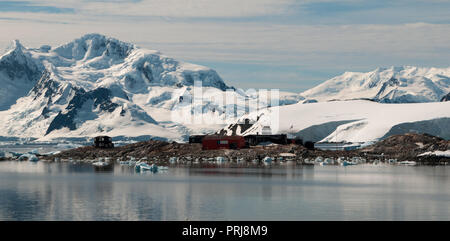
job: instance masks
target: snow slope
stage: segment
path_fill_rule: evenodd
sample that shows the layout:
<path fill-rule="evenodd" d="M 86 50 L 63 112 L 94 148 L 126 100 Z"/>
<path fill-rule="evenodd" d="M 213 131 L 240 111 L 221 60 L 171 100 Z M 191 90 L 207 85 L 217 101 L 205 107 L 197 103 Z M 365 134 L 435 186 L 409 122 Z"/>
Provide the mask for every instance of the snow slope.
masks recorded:
<path fill-rule="evenodd" d="M 326 101 L 335 100 L 369 99 L 384 103 L 408 103 L 431 102 L 440 101 L 446 94 L 450 92 L 450 68 L 423 68 L 408 66 L 402 67 L 380 68 L 367 73 L 351 72 L 347 72 L 340 76 L 335 77 L 319 85 L 300 94 L 308 100 Z"/>
<path fill-rule="evenodd" d="M 442 125 L 449 126 L 450 108 L 450 102 L 417 103 L 407 104 L 386 104 L 363 100 L 354 100 L 350 101 L 343 101 L 323 102 L 307 104 L 296 104 L 271 108 L 246 115 L 240 118 L 237 122 L 242 122 L 246 117 L 255 123 L 250 129 L 243 133 L 243 135 L 261 133 L 264 126 L 270 126 L 273 133 L 288 133 L 292 135 L 301 136 L 302 130 L 315 126 L 314 132 L 320 133 L 323 128 L 328 128 L 325 135 L 321 137 L 321 141 L 332 141 L 367 142 L 379 140 L 395 126 L 404 123 L 445 118 L 446 122 L 437 122 Z M 330 126 L 328 123 L 335 124 Z"/>

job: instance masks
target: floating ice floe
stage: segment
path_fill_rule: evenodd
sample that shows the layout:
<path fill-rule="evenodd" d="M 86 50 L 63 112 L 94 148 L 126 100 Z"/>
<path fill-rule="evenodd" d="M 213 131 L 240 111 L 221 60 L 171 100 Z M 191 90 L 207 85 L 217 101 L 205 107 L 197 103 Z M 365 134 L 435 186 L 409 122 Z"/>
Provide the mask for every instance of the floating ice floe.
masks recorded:
<path fill-rule="evenodd" d="M 34 149 L 28 152 L 30 154 L 36 154 L 34 155 L 39 154 L 39 150 L 38 149 Z"/>
<path fill-rule="evenodd" d="M 344 161 L 339 164 L 342 166 L 346 166 L 357 165 L 355 163 L 348 161 Z"/>
<path fill-rule="evenodd" d="M 314 163 L 313 160 L 308 159 L 310 158 L 306 158 L 302 161 L 304 161 L 304 163 L 309 164 L 313 164 Z"/>
<path fill-rule="evenodd" d="M 97 167 L 104 167 L 109 165 L 109 163 L 101 161 L 98 161 L 91 164 L 94 166 Z"/>
<path fill-rule="evenodd" d="M 108 157 L 104 158 L 99 158 L 98 161 L 93 162 L 92 165 L 96 167 L 105 167 L 111 165 L 110 158 Z M 73 162 L 73 160 L 70 161 Z"/>
<path fill-rule="evenodd" d="M 326 163 L 326 165 L 334 165 L 335 162 L 334 159 L 330 158 L 324 158 L 326 159 L 322 162 Z"/>
<path fill-rule="evenodd" d="M 397 159 L 389 159 L 388 162 L 390 164 L 397 164 Z"/>
<path fill-rule="evenodd" d="M 381 161 L 377 159 L 375 159 L 372 164 L 373 165 L 380 165 L 381 163 Z"/>
<path fill-rule="evenodd" d="M 170 168 L 166 166 L 158 166 L 158 170 L 163 171 L 167 170 Z"/>
<path fill-rule="evenodd" d="M 176 164 L 178 161 L 178 157 L 172 157 L 169 159 L 169 163 L 172 164 Z"/>
<path fill-rule="evenodd" d="M 319 156 L 315 158 L 314 162 L 317 163 L 322 163 L 323 162 L 323 158 L 320 156 Z"/>
<path fill-rule="evenodd" d="M 32 162 L 36 162 L 39 161 L 39 160 L 36 155 L 32 154 L 22 154 L 19 158 L 20 161 L 27 160 Z"/>
<path fill-rule="evenodd" d="M 273 158 L 266 156 L 263 160 L 264 165 L 271 165 L 271 164 L 273 160 Z"/>
<path fill-rule="evenodd" d="M 417 162 L 413 161 L 402 161 L 397 164 L 402 165 L 409 166 L 413 166 L 417 165 Z"/>
<path fill-rule="evenodd" d="M 227 162 L 228 161 L 227 158 L 219 156 L 220 157 L 216 157 L 216 161 L 218 164 Z"/>
<path fill-rule="evenodd" d="M 138 172 L 145 172 L 145 171 L 158 172 L 158 166 L 154 164 L 150 165 L 144 162 L 137 162 L 135 166 L 135 170 Z"/>

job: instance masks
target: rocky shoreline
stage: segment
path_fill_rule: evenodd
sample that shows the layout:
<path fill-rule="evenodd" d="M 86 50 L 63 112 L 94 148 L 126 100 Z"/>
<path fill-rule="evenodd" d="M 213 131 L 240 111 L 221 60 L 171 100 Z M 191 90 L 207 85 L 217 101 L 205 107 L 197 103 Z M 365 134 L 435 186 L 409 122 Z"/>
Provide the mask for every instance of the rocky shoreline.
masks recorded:
<path fill-rule="evenodd" d="M 168 142 L 153 140 L 145 141 L 109 149 L 96 148 L 92 146 L 86 146 L 64 151 L 53 155 L 36 155 L 41 160 L 50 162 L 61 161 L 68 161 L 91 162 L 101 159 L 111 160 L 115 163 L 125 162 L 131 159 L 164 166 L 179 165 L 213 166 L 222 162 L 238 166 L 256 166 L 265 165 L 269 160 L 271 165 L 287 164 L 306 165 L 325 163 L 329 165 L 338 165 L 345 162 L 351 164 L 376 163 L 387 163 L 394 164 L 404 162 L 414 162 L 418 165 L 450 165 L 450 156 L 420 155 L 426 152 L 450 150 L 450 141 L 425 134 L 410 134 L 392 136 L 373 145 L 361 149 L 349 151 L 328 151 L 316 149 L 311 150 L 299 145 L 278 145 L 274 144 L 263 146 L 256 146 L 244 149 L 236 150 L 223 149 L 219 150 L 203 150 L 201 144 L 195 144 Z M 0 160 L 10 160 L 15 158 L 7 158 L 3 157 Z"/>
<path fill-rule="evenodd" d="M 332 160 L 331 164 L 340 164 L 337 162 L 356 160 L 360 163 L 380 163 L 413 161 L 420 165 L 449 165 L 450 157 L 429 155 L 418 156 L 422 153 L 432 151 L 443 151 L 450 150 L 450 142 L 441 138 L 425 134 L 418 134 L 410 133 L 402 135 L 395 135 L 368 147 L 351 151 L 328 151 L 316 149 L 310 150 L 300 145 L 279 145 L 273 144 L 265 146 L 258 146 L 237 150 L 202 150 L 202 144 L 195 144 L 168 142 L 153 140 L 145 141 L 109 149 L 101 149 L 91 146 L 87 146 L 69 150 L 50 156 L 43 156 L 39 158 L 50 161 L 71 159 L 85 161 L 95 160 L 99 158 L 107 158 L 117 162 L 126 161 L 130 159 L 143 160 L 160 165 L 187 164 L 214 164 L 219 157 L 232 164 L 264 164 L 264 159 L 271 158 L 273 164 L 283 164 L 287 162 L 301 165 L 305 165 L 317 163 L 318 159 L 325 159 Z"/>

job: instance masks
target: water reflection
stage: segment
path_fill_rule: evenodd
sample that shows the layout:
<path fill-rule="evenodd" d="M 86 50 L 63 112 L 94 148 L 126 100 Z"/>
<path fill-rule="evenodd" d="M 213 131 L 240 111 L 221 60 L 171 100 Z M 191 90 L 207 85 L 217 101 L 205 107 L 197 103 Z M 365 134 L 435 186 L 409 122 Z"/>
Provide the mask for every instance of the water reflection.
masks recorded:
<path fill-rule="evenodd" d="M 339 167 L 267 168 L 251 169 L 229 168 L 200 169 L 196 168 L 172 168 L 164 173 L 135 174 L 133 168 L 117 166 L 110 172 L 96 173 L 93 167 L 89 164 L 10 162 L 0 162 L 0 220 L 197 220 L 392 220 L 450 220 L 450 198 L 449 167 L 388 167 L 354 166 L 347 168 Z"/>

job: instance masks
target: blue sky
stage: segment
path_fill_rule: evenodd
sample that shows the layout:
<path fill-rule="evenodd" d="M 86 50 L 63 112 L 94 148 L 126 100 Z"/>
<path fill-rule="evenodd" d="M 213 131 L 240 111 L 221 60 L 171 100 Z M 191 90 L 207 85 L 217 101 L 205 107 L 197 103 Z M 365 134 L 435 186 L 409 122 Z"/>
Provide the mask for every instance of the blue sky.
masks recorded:
<path fill-rule="evenodd" d="M 346 71 L 370 71 L 378 67 L 400 66 L 404 65 L 449 67 L 450 53 L 450 1 L 444 0 L 382 0 L 376 1 L 354 0 L 341 1 L 327 0 L 146 0 L 121 1 L 117 0 L 104 0 L 100 1 L 74 0 L 59 1 L 53 0 L 15 1 L 0 1 L 0 47 L 6 48 L 12 39 L 20 39 L 25 46 L 38 47 L 44 44 L 59 45 L 88 33 L 96 32 L 137 44 L 142 47 L 159 50 L 169 56 L 182 60 L 208 66 L 217 70 L 228 84 L 244 88 L 278 88 L 289 91 L 301 92 Z"/>

